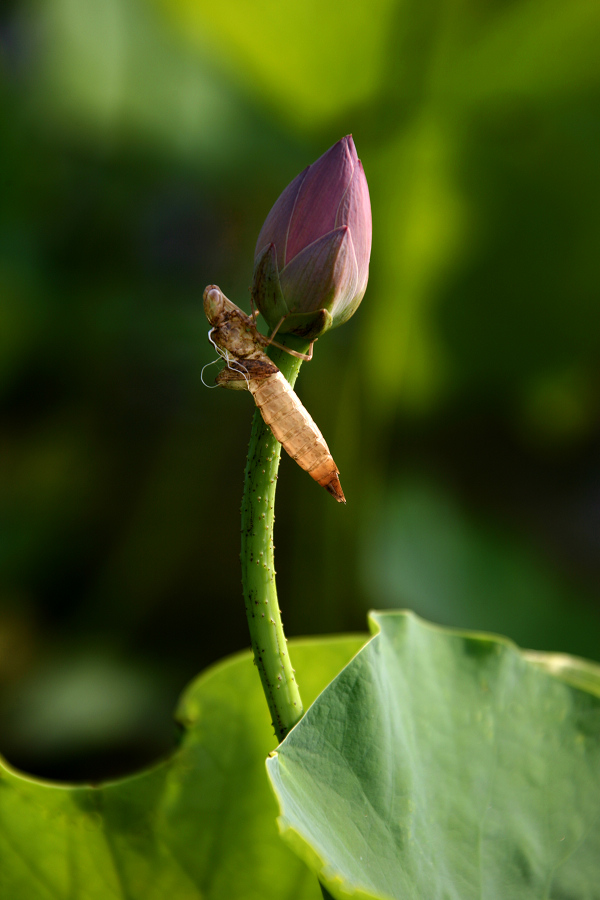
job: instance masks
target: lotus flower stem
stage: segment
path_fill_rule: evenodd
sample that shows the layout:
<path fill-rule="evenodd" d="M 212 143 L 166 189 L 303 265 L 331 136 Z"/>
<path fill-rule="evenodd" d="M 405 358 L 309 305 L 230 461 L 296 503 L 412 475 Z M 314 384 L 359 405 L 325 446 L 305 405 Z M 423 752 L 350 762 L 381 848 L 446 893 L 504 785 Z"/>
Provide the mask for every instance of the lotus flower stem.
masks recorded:
<path fill-rule="evenodd" d="M 242 505 L 242 531 L 241 554 L 243 590 L 255 662 L 258 668 L 277 738 L 280 742 L 303 715 L 303 706 L 289 655 L 278 602 L 275 579 L 273 534 L 275 495 L 281 447 L 257 409 L 254 414 L 246 467 Z M 302 361 L 277 348 L 271 347 L 269 355 L 293 387 Z M 294 348 L 306 353 L 309 344 L 300 346 L 299 340 L 286 336 L 290 343 L 294 342 Z"/>
<path fill-rule="evenodd" d="M 305 354 L 311 342 L 331 328 L 342 324 L 354 313 L 366 291 L 372 235 L 371 209 L 366 178 L 351 135 L 345 136 L 293 180 L 282 193 L 267 216 L 257 240 L 252 291 L 253 301 L 273 332 L 279 329 L 278 340 Z M 242 505 L 242 574 L 245 602 L 255 660 L 269 707 L 276 735 L 280 742 L 303 715 L 302 703 L 289 657 L 276 592 L 273 535 L 275 490 L 281 447 L 256 409 L 252 426 Z M 272 344 L 269 355 L 293 388 L 302 361 Z M 215 325 L 208 308 L 207 317 Z"/>

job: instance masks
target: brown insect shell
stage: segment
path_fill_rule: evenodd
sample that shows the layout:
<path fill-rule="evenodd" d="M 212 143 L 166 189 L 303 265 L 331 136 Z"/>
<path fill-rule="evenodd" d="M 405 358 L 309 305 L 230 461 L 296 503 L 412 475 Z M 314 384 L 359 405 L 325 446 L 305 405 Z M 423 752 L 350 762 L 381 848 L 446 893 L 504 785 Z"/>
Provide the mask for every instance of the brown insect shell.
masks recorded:
<path fill-rule="evenodd" d="M 256 381 L 277 373 L 279 369 L 262 353 L 260 358 L 236 359 L 233 366 L 224 368 L 216 377 L 215 383 L 226 388 L 236 390 L 249 390 L 249 381 Z"/>
<path fill-rule="evenodd" d="M 249 317 L 240 311 L 234 311 L 226 314 L 224 321 L 214 327 L 211 336 L 216 344 L 227 351 L 237 359 L 243 359 L 252 355 L 257 349 L 257 332 L 252 323 L 248 321 Z"/>
<path fill-rule="evenodd" d="M 210 284 L 205 288 L 203 296 L 203 302 L 205 314 L 211 325 L 217 327 L 225 321 L 227 314 L 236 310 L 242 312 L 235 304 L 226 297 L 218 286 Z"/>
<path fill-rule="evenodd" d="M 208 285 L 204 292 L 204 308 L 206 316 L 213 327 L 211 333 L 211 338 L 217 345 L 237 358 L 245 358 L 257 353 L 259 346 L 264 340 L 257 330 L 252 318 L 244 313 L 240 308 L 225 296 L 217 285 Z"/>

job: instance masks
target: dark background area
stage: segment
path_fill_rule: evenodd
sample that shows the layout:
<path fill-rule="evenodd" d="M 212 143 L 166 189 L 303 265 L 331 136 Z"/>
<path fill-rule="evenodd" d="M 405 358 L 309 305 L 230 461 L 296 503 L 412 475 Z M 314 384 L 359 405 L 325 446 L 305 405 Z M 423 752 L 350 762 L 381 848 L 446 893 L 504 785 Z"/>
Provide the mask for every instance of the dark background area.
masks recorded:
<path fill-rule="evenodd" d="M 201 303 L 203 287 L 212 282 L 248 311 L 255 239 L 269 208 L 289 181 L 344 134 L 352 132 L 369 181 L 374 215 L 370 288 L 352 322 L 318 341 L 313 362 L 303 366 L 297 389 L 333 450 L 348 503 L 340 508 L 286 457 L 281 463 L 275 541 L 280 599 L 288 635 L 365 630 L 368 608 L 406 607 L 438 623 L 504 633 L 523 646 L 600 658 L 600 99 L 600 7 L 585 1 L 360 2 L 349 16 L 320 3 L 188 3 L 183 0 L 40 0 L 5 5 L 0 20 L 0 457 L 0 751 L 15 765 L 42 775 L 67 779 L 113 777 L 166 753 L 176 738 L 170 714 L 185 683 L 209 664 L 249 645 L 239 577 L 239 503 L 252 408 L 251 397 L 203 387 L 201 368 L 213 358 Z"/>

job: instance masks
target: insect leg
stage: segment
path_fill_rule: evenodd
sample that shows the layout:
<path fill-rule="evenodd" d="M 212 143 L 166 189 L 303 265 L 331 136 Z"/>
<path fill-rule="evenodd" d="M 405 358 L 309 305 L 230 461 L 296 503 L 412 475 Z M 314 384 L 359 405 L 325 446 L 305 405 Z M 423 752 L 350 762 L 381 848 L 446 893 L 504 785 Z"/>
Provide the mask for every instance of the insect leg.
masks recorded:
<path fill-rule="evenodd" d="M 255 322 L 260 312 L 259 310 L 255 308 L 254 304 L 254 300 L 251 292 L 250 299 L 251 311 L 250 318 Z"/>
<path fill-rule="evenodd" d="M 291 349 L 274 340 L 276 334 L 287 317 L 283 316 L 267 339 L 256 330 L 256 338 L 266 346 L 272 345 L 288 353 L 288 354 L 305 361 L 311 361 L 313 354 L 313 346 L 314 342 L 311 342 L 308 354 L 303 354 L 297 351 Z M 259 314 L 259 310 L 255 309 L 252 293 L 250 298 L 251 312 L 250 318 L 254 325 Z"/>
<path fill-rule="evenodd" d="M 314 341 L 310 343 L 309 354 L 303 354 L 290 348 L 285 346 L 274 340 L 274 337 L 287 317 L 284 315 L 274 329 L 269 337 L 265 339 L 267 344 L 268 345 L 272 345 L 287 352 L 288 354 L 305 361 L 311 361 L 313 354 L 313 349 Z"/>

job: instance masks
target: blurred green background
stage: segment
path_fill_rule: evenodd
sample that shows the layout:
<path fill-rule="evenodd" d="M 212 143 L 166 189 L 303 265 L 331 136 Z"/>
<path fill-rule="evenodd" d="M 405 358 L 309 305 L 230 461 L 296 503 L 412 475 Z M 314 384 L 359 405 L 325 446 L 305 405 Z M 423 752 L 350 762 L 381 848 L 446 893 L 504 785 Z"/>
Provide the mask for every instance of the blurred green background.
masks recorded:
<path fill-rule="evenodd" d="M 276 536 L 280 600 L 288 635 L 363 630 L 368 608 L 408 607 L 436 622 L 505 633 L 524 646 L 600 657 L 600 10 L 597 0 L 361 0 L 347 8 L 333 2 L 256 0 L 34 0 L 4 5 L 0 20 L 0 349 L 1 427 L 0 750 L 18 767 L 60 778 L 102 778 L 125 772 L 166 752 L 174 740 L 170 711 L 187 680 L 213 661 L 248 644 L 239 573 L 239 503 L 252 408 L 250 396 L 205 389 L 201 368 L 213 358 L 201 305 L 203 287 L 212 281 L 248 310 L 254 243 L 271 204 L 294 176 L 346 133 L 352 132 L 370 184 L 374 227 L 370 286 L 352 322 L 320 340 L 298 383 L 299 394 L 323 431 L 342 474 L 348 506 L 338 506 L 286 457 L 279 478 Z"/>

